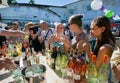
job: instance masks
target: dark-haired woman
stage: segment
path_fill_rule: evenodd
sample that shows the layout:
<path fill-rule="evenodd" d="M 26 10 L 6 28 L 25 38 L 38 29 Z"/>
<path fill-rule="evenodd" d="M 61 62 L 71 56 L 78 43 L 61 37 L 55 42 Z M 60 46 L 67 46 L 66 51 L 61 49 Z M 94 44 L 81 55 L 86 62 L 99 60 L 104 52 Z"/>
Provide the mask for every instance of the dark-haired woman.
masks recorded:
<path fill-rule="evenodd" d="M 109 59 L 110 59 L 113 52 L 113 51 L 115 44 L 115 39 L 111 31 L 110 24 L 110 22 L 108 18 L 104 16 L 100 16 L 98 17 L 93 19 L 90 26 L 90 32 L 92 36 L 97 38 L 97 40 L 94 51 L 94 54 L 97 56 L 96 61 L 97 71 L 98 69 L 98 72 L 101 67 L 103 63 L 104 57 L 104 55 L 108 55 Z"/>
<path fill-rule="evenodd" d="M 90 50 L 90 47 L 88 43 L 87 42 L 87 34 L 83 32 L 82 20 L 83 16 L 84 15 L 78 14 L 76 15 L 72 15 L 69 19 L 68 23 L 70 30 L 70 31 L 75 33 L 75 35 L 71 41 L 71 45 L 69 45 L 70 48 L 76 52 L 74 52 L 76 56 L 77 54 L 78 56 L 79 57 L 74 56 L 76 57 L 73 56 L 74 69 L 73 67 L 74 77 L 73 75 L 75 83 L 78 83 L 85 82 L 85 75 L 79 75 L 81 74 L 80 71 L 82 65 L 80 64 L 82 64 L 81 59 L 85 62 L 86 58 L 86 54 L 89 54 Z M 85 64 L 86 66 L 86 63 Z"/>
<path fill-rule="evenodd" d="M 29 28 L 29 44 L 31 48 L 34 48 L 34 51 L 38 52 L 36 53 L 40 52 L 44 52 L 45 47 L 44 44 L 43 38 L 40 36 L 38 36 L 36 28 L 38 26 L 33 26 Z"/>
<path fill-rule="evenodd" d="M 89 46 L 87 44 L 87 34 L 83 32 L 82 20 L 83 16 L 84 15 L 78 14 L 76 15 L 74 15 L 70 17 L 68 22 L 70 23 L 68 23 L 70 30 L 70 31 L 75 33 L 75 35 L 72 40 L 71 43 L 71 47 L 75 50 L 76 49 L 80 52 L 78 53 L 83 52 L 83 50 L 86 50 L 86 54 L 87 52 L 89 55 L 90 50 Z"/>
<path fill-rule="evenodd" d="M 90 27 L 91 31 L 90 29 L 90 32 L 92 36 L 97 38 L 97 41 L 96 46 L 94 50 L 94 54 L 98 57 L 97 58 L 96 64 L 98 69 L 99 70 L 103 62 L 103 55 L 108 55 L 109 57 L 110 58 L 112 54 L 114 46 L 115 46 L 115 39 L 111 31 L 110 26 L 110 22 L 108 18 L 103 16 L 99 17 L 98 17 L 92 20 Z"/>

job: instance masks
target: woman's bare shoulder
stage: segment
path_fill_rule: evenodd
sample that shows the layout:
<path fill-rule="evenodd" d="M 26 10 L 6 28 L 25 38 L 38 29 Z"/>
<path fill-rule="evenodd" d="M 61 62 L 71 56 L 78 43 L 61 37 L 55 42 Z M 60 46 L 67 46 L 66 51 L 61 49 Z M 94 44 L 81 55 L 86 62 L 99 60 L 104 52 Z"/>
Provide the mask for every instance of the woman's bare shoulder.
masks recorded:
<path fill-rule="evenodd" d="M 113 50 L 110 46 L 106 45 L 102 45 L 104 46 L 101 46 L 99 50 L 99 54 L 103 55 L 107 55 L 111 56 L 113 51 Z"/>

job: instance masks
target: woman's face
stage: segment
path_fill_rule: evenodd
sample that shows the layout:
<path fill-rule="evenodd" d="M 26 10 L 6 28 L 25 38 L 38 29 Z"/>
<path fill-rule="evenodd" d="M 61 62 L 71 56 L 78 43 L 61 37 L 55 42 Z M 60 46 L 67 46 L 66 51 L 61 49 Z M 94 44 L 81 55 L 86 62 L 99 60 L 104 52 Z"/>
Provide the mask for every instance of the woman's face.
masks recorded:
<path fill-rule="evenodd" d="M 74 25 L 76 24 L 70 23 L 68 25 L 70 29 L 71 32 L 75 32 L 75 26 Z"/>
<path fill-rule="evenodd" d="M 33 30 L 29 30 L 29 35 L 32 35 L 34 33 Z"/>
<path fill-rule="evenodd" d="M 19 25 L 17 24 L 13 24 L 13 30 L 17 30 L 19 27 Z"/>
<path fill-rule="evenodd" d="M 90 26 L 90 32 L 91 36 L 98 38 L 101 37 L 104 30 L 103 27 L 99 27 L 95 24 L 97 23 L 92 22 Z"/>
<path fill-rule="evenodd" d="M 56 31 L 58 34 L 63 34 L 64 28 L 60 23 L 58 26 L 57 24 Z"/>

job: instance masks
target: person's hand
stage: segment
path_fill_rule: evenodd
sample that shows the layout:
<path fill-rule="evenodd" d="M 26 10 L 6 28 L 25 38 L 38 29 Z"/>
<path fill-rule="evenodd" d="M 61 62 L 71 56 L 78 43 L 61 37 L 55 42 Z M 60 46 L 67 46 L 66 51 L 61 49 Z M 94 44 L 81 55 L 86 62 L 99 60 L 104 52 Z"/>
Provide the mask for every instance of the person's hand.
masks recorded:
<path fill-rule="evenodd" d="M 61 37 L 60 39 L 63 43 L 66 42 L 65 39 L 66 41 L 65 37 Z"/>
<path fill-rule="evenodd" d="M 120 80 L 120 64 L 117 65 L 117 66 L 113 68 L 115 75 L 116 78 L 119 82 Z"/>
<path fill-rule="evenodd" d="M 59 39 L 64 43 L 66 51 L 70 48 L 70 43 L 67 36 L 63 36 Z"/>
<path fill-rule="evenodd" d="M 20 35 L 22 39 L 25 39 L 28 34 L 29 33 L 21 32 L 23 31 L 19 32 Z"/>
<path fill-rule="evenodd" d="M 42 36 L 39 36 L 38 39 L 41 43 L 42 42 L 44 41 Z"/>
<path fill-rule="evenodd" d="M 76 50 L 77 48 L 79 53 L 80 51 L 80 53 L 84 51 L 85 49 L 84 50 L 85 42 L 87 41 L 83 40 L 80 40 L 76 47 Z"/>

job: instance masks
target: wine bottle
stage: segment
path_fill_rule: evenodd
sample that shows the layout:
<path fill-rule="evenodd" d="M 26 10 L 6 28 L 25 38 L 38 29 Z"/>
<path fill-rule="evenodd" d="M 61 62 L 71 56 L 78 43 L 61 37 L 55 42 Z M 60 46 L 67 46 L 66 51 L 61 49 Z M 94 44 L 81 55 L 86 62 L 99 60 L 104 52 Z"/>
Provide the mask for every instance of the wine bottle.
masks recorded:
<path fill-rule="evenodd" d="M 108 83 L 109 70 L 108 57 L 108 55 L 104 55 L 104 58 L 103 63 L 99 70 L 98 77 L 99 83 Z"/>
<path fill-rule="evenodd" d="M 76 49 L 74 54 L 73 61 L 74 65 L 73 72 L 73 78 L 75 83 L 80 83 L 81 79 L 81 75 L 82 69 L 81 68 L 82 64 L 81 66 L 81 60 L 79 56 L 78 58 L 78 50 Z"/>
<path fill-rule="evenodd" d="M 52 48 L 51 58 L 52 60 L 51 66 L 53 70 L 54 69 L 55 71 L 56 67 L 56 60 L 57 54 L 57 50 L 56 46 Z"/>
<path fill-rule="evenodd" d="M 3 51 L 2 56 L 6 57 L 6 48 L 7 50 L 6 43 L 4 42 L 2 42 L 2 49 Z"/>
<path fill-rule="evenodd" d="M 74 64 L 72 60 L 73 59 L 73 55 L 71 54 L 70 53 L 69 59 L 67 65 L 70 70 L 73 70 L 74 66 Z"/>
<path fill-rule="evenodd" d="M 90 62 L 88 64 L 88 68 L 87 66 L 88 70 L 88 74 L 87 81 L 89 83 L 98 83 L 98 79 L 96 78 L 98 78 L 98 74 L 96 64 L 96 55 L 92 55 L 91 58 Z"/>

